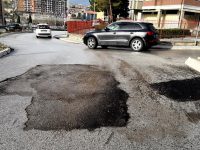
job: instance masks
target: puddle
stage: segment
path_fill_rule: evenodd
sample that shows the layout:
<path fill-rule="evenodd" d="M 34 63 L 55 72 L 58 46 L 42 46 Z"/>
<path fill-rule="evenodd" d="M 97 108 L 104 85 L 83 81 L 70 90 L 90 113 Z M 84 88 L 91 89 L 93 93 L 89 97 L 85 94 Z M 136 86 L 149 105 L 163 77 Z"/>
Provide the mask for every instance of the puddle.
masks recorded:
<path fill-rule="evenodd" d="M 167 97 L 176 101 L 184 102 L 187 101 L 195 101 L 200 100 L 200 78 L 194 78 L 192 79 L 180 80 L 176 80 L 167 82 L 163 82 L 159 83 L 151 84 L 151 87 L 156 90 L 157 90 L 160 95 L 163 95 Z"/>
<path fill-rule="evenodd" d="M 17 94 L 22 96 L 27 95 L 32 96 L 32 100 L 31 105 L 26 108 L 28 120 L 25 125 L 26 125 L 25 130 L 35 129 L 42 130 L 60 130 L 87 129 L 91 130 L 97 128 L 110 126 L 119 127 L 126 126 L 129 118 L 128 109 L 126 103 L 128 96 L 126 92 L 118 88 L 118 83 L 110 72 L 98 68 L 94 66 L 74 65 L 45 65 L 43 66 L 38 66 L 30 70 L 24 74 L 15 78 L 6 80 L 0 83 L 0 89 L 4 90 L 0 94 L 0 95 L 9 94 Z"/>

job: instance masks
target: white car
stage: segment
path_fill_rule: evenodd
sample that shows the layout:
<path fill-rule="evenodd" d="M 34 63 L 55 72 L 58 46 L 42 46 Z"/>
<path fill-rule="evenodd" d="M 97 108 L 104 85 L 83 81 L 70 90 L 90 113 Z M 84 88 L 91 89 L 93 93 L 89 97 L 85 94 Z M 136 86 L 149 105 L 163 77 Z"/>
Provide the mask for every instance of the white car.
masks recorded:
<path fill-rule="evenodd" d="M 36 30 L 35 29 L 36 36 L 37 38 L 42 37 L 47 37 L 52 38 L 51 30 L 48 24 L 38 24 Z"/>

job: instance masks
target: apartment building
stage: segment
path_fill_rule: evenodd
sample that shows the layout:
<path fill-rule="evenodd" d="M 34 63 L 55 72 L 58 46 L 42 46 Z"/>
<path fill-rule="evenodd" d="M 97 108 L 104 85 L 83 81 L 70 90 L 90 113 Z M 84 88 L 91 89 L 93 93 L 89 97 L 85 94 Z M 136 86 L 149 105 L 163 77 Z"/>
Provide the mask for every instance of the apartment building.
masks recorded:
<path fill-rule="evenodd" d="M 197 29 L 198 24 L 200 16 L 200 1 L 198 0 L 150 0 L 145 0 L 143 3 L 143 8 L 142 6 L 143 12 L 143 18 L 145 21 L 149 21 L 154 23 L 158 28 L 182 28 L 194 30 Z"/>
<path fill-rule="evenodd" d="M 66 8 L 66 4 L 67 4 L 66 0 L 19 0 L 18 3 L 18 11 L 23 12 L 29 12 L 33 13 L 48 14 L 53 15 L 60 16 L 64 17 Z"/>
<path fill-rule="evenodd" d="M 142 12 L 143 0 L 129 0 L 129 11 L 130 9 L 129 14 L 129 18 L 131 18 L 133 20 L 138 21 L 142 19 L 141 16 L 142 18 Z"/>
<path fill-rule="evenodd" d="M 34 12 L 35 7 L 35 3 L 34 0 L 18 0 L 18 5 L 17 3 L 18 6 L 17 7 L 18 11 L 23 12 Z"/>

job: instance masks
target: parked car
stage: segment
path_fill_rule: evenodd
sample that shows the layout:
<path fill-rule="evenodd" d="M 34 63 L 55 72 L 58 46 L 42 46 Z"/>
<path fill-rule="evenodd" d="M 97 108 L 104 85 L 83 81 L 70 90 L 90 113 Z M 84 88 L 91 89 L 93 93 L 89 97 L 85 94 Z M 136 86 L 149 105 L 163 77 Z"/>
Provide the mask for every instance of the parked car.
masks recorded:
<path fill-rule="evenodd" d="M 6 25 L 1 25 L 0 28 L 0 33 L 4 33 L 4 32 L 8 31 L 8 29 Z"/>
<path fill-rule="evenodd" d="M 89 47 L 87 48 L 94 49 L 98 47 L 96 46 L 101 46 L 102 48 L 106 48 L 109 46 L 116 46 L 129 47 L 134 51 L 141 51 L 149 48 L 154 45 L 155 45 L 159 42 L 158 33 L 153 24 L 144 22 L 123 21 L 119 21 L 121 22 L 115 22 L 107 26 L 105 29 L 101 30 L 96 30 L 86 33 L 83 38 L 83 42 Z"/>
<path fill-rule="evenodd" d="M 8 24 L 6 28 L 7 28 L 8 31 L 22 31 L 22 26 L 18 23 L 11 23 L 13 24 Z"/>
<path fill-rule="evenodd" d="M 36 36 L 37 38 L 42 37 L 47 37 L 52 38 L 52 35 L 51 30 L 48 24 L 38 24 L 35 32 L 36 34 Z"/>

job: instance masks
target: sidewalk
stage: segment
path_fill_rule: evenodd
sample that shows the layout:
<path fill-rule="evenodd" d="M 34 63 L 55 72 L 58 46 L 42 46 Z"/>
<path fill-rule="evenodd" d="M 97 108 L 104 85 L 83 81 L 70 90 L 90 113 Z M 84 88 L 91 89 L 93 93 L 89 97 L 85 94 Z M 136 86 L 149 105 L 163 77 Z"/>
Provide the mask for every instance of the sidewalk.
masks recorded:
<path fill-rule="evenodd" d="M 200 50 L 200 43 L 198 43 L 198 46 L 195 46 L 195 44 L 194 40 L 188 39 L 162 39 L 159 41 L 161 41 L 159 45 L 154 46 L 150 49 L 162 49 L 179 50 Z M 83 35 L 79 34 L 69 34 L 69 36 L 67 37 L 63 35 L 55 36 L 55 38 L 59 39 L 66 42 L 69 42 L 77 44 L 83 44 L 82 37 L 83 39 Z"/>
<path fill-rule="evenodd" d="M 64 35 L 54 36 L 54 37 L 63 41 L 69 42 L 77 44 L 83 44 L 82 37 L 83 39 L 83 35 L 79 34 L 69 34 L 68 38 L 66 35 Z"/>

